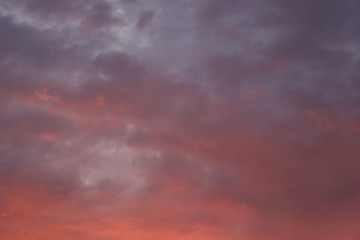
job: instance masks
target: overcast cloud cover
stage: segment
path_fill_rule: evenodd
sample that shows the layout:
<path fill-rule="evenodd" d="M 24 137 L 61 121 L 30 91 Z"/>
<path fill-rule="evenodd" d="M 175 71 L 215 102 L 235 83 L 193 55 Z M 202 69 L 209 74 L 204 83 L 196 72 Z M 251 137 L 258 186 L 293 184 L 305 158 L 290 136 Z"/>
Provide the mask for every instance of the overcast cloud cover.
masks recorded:
<path fill-rule="evenodd" d="M 242 240 L 360 240 L 360 1 L 354 0 L 5 0 L 0 2 L 0 240 L 79 240 Z"/>

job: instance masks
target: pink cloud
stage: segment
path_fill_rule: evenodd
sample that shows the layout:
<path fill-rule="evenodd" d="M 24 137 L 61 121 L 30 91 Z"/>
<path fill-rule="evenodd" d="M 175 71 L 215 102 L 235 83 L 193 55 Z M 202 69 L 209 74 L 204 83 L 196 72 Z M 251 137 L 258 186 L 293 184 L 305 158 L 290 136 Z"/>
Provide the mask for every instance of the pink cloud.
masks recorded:
<path fill-rule="evenodd" d="M 57 1 L 29 0 L 0 3 L 0 187 L 0 239 L 128 239 L 141 240 L 164 239 L 192 240 L 199 239 L 246 239 L 253 240 L 276 239 L 334 239 L 354 240 L 358 238 L 360 184 L 358 174 L 359 165 L 358 57 L 358 24 L 357 5 L 350 1 L 296 1 L 292 4 L 281 0 L 261 1 L 165 1 L 161 0 L 141 1 Z"/>

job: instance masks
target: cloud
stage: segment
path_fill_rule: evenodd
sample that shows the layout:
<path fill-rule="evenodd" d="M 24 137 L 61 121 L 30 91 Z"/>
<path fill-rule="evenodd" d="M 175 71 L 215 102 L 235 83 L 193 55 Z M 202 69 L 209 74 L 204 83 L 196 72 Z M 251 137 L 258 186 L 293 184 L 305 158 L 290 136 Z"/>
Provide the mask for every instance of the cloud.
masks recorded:
<path fill-rule="evenodd" d="M 142 239 L 277 239 L 358 239 L 359 203 L 360 184 L 358 175 L 359 163 L 358 137 L 360 128 L 358 105 L 359 99 L 357 79 L 359 58 L 357 2 L 353 1 L 261 1 L 161 1 L 87 1 L 77 0 L 49 1 L 31 0 L 25 1 L 7 1 L 0 3 L 0 157 L 0 194 L 3 200 L 0 204 L 0 237 L 6 239 Z"/>

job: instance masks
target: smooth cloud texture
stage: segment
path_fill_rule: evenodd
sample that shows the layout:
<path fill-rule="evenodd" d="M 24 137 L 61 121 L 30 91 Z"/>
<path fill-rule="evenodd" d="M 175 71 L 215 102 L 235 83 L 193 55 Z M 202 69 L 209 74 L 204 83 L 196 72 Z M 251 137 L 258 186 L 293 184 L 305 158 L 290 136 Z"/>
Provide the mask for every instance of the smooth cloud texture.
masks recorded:
<path fill-rule="evenodd" d="M 22 1 L 5 0 L 0 3 L 0 237 L 5 240 L 26 239 L 152 240 L 157 239 L 196 240 L 228 239 L 269 240 L 305 239 L 354 240 L 360 238 L 360 165 L 359 58 L 360 6 L 357 1 L 299 1 L 199 0 L 193 1 L 131 0 L 30 0 Z"/>

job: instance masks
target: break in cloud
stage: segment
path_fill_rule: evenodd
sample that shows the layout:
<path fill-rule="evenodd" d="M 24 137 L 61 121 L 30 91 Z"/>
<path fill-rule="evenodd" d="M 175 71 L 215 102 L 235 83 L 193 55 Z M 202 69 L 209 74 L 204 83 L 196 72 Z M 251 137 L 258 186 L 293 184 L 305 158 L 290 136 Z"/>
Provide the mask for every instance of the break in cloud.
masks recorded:
<path fill-rule="evenodd" d="M 360 3 L 354 0 L 269 0 L 146 0 L 3 0 L 0 5 L 0 238 L 5 240 L 28 239 L 151 240 L 155 239 L 202 240 L 228 239 L 269 240 L 307 239 L 312 240 L 360 239 L 360 149 L 360 81 Z"/>

